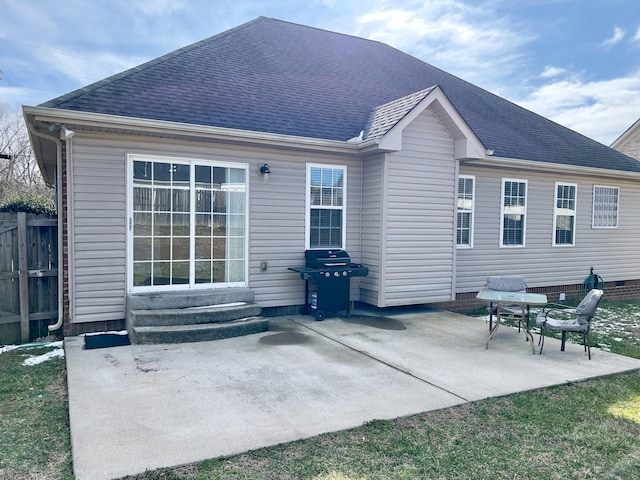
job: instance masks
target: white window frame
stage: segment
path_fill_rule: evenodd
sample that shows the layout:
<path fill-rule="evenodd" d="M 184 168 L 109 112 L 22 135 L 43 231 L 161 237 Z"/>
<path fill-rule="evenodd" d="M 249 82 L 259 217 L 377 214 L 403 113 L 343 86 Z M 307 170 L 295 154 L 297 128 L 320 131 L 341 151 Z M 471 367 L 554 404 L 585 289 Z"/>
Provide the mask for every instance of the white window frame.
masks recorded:
<path fill-rule="evenodd" d="M 618 228 L 619 221 L 620 205 L 620 191 L 619 187 L 615 186 L 607 185 L 593 185 L 593 195 L 592 218 L 592 228 L 597 229 L 614 229 Z M 615 215 L 615 225 L 602 225 L 596 224 L 596 199 L 597 201 L 596 190 L 599 189 L 614 189 L 616 192 Z"/>
<path fill-rule="evenodd" d="M 341 240 L 341 246 L 332 248 L 336 248 L 345 249 L 346 241 L 346 228 L 347 206 L 347 165 L 307 163 L 306 174 L 306 196 L 305 219 L 305 249 L 319 249 L 330 248 L 319 246 L 311 247 L 311 207 L 318 208 L 318 206 L 311 205 L 311 172 L 313 168 L 329 169 L 336 170 L 342 170 L 343 174 L 342 197 L 342 205 L 338 206 L 331 206 L 329 205 L 321 206 L 321 208 L 329 210 L 334 210 L 338 209 L 342 211 Z"/>
<path fill-rule="evenodd" d="M 244 287 L 248 286 L 249 267 L 249 165 L 245 163 L 238 163 L 191 157 L 176 157 L 161 155 L 129 153 L 127 157 L 127 230 L 127 292 L 146 292 L 170 290 L 181 290 L 211 288 Z M 190 229 L 189 237 L 190 247 L 189 270 L 189 283 L 181 284 L 142 286 L 134 286 L 133 231 L 133 197 L 134 187 L 133 170 L 135 161 L 172 163 L 189 165 L 190 171 Z M 240 169 L 245 170 L 245 209 L 244 242 L 244 280 L 216 283 L 195 283 L 195 276 L 195 208 L 195 165 L 200 165 Z"/>
<path fill-rule="evenodd" d="M 501 201 L 500 214 L 500 248 L 524 248 L 526 244 L 527 205 L 528 189 L 528 180 L 524 179 L 506 178 L 502 178 L 501 187 L 501 193 L 500 197 Z M 516 214 L 523 215 L 524 218 L 522 228 L 522 244 L 504 244 L 504 225 L 505 215 Z M 524 184 L 525 191 L 524 198 L 524 206 L 519 206 L 505 207 L 505 186 L 507 182 Z"/>
<path fill-rule="evenodd" d="M 577 196 L 578 190 L 576 183 L 562 182 L 556 182 L 554 188 L 554 214 L 553 219 L 552 246 L 567 247 L 575 246 L 576 238 L 576 229 Z M 556 234 L 557 224 L 558 217 L 572 217 L 572 234 L 571 243 L 557 243 Z M 566 199 L 573 201 L 573 209 L 569 208 L 562 208 L 558 207 L 558 188 L 561 187 L 572 187 L 575 193 L 573 199 Z"/>
<path fill-rule="evenodd" d="M 474 232 L 475 210 L 475 176 L 471 175 L 459 175 L 456 185 L 457 212 L 456 219 L 456 248 L 473 248 Z M 467 214 L 470 216 L 469 229 L 469 243 L 458 243 L 458 234 L 460 226 L 457 222 L 458 216 L 461 214 Z M 471 180 L 471 191 L 470 208 L 465 208 L 465 198 L 460 198 L 460 180 Z M 463 204 L 461 207 L 461 200 Z M 464 193 L 469 193 L 465 191 Z"/>

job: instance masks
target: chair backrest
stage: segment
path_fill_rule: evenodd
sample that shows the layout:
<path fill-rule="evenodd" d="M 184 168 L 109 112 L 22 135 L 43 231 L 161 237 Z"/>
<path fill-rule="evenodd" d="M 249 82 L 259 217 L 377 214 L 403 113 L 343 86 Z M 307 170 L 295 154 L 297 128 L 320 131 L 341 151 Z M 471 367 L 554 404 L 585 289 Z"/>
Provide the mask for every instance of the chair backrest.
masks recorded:
<path fill-rule="evenodd" d="M 594 314 L 603 295 L 603 290 L 597 289 L 591 289 L 575 309 L 577 316 L 578 322 L 583 323 L 590 322 Z"/>
<path fill-rule="evenodd" d="M 517 276 L 514 275 L 510 276 L 488 276 L 485 286 L 485 289 L 490 290 L 514 292 L 526 292 L 527 287 L 525 279 L 523 276 Z"/>

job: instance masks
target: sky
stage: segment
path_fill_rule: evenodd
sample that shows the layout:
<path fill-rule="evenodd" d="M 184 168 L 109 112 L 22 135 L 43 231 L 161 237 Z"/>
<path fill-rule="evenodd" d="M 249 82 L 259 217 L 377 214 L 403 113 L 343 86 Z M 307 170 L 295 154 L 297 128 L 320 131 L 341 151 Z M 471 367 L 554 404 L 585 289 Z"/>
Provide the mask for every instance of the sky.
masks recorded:
<path fill-rule="evenodd" d="M 45 0 L 0 0 L 0 102 L 11 106 L 36 105 L 261 16 L 265 16 L 383 42 L 609 146 L 640 117 L 640 8 L 636 0 L 197 0 Z"/>

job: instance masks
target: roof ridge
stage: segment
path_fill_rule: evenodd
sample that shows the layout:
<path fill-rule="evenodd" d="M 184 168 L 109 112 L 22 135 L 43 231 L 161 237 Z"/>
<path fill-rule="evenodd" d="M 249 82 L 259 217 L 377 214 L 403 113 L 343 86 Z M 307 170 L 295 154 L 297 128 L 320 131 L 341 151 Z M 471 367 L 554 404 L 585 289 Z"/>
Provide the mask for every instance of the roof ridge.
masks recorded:
<path fill-rule="evenodd" d="M 260 21 L 269 20 L 267 17 L 261 16 L 237 26 L 214 35 L 171 51 L 167 53 L 136 66 L 130 68 L 88 85 L 49 100 L 38 106 L 54 108 L 61 103 L 75 99 L 121 79 L 148 69 L 163 63 L 177 56 L 186 52 L 192 51 L 214 40 L 222 38 Z"/>

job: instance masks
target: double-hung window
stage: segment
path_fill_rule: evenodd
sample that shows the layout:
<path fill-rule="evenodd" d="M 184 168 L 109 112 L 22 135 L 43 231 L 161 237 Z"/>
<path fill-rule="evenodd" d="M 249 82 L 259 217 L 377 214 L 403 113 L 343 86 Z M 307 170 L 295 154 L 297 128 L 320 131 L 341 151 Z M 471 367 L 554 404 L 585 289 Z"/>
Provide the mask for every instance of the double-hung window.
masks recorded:
<path fill-rule="evenodd" d="M 554 245 L 559 246 L 561 245 L 570 246 L 575 244 L 575 227 L 576 205 L 576 194 L 577 184 L 562 183 L 556 182 L 554 217 Z"/>
<path fill-rule="evenodd" d="M 526 210 L 527 180 L 508 179 L 503 178 L 502 183 L 501 224 L 501 238 L 500 242 L 501 246 L 514 247 L 525 245 L 526 222 Z"/>
<path fill-rule="evenodd" d="M 473 176 L 460 175 L 458 180 L 457 201 L 457 225 L 456 238 L 457 246 L 462 247 L 473 247 L 473 228 L 474 196 L 474 188 L 475 180 Z"/>
<path fill-rule="evenodd" d="M 334 249 L 344 248 L 345 242 L 345 233 L 346 175 L 346 166 L 307 164 L 307 236 L 307 245 L 309 249 Z"/>
<path fill-rule="evenodd" d="M 618 222 L 619 191 L 618 187 L 594 185 L 593 196 L 593 215 L 592 224 L 593 228 L 617 228 Z"/>

